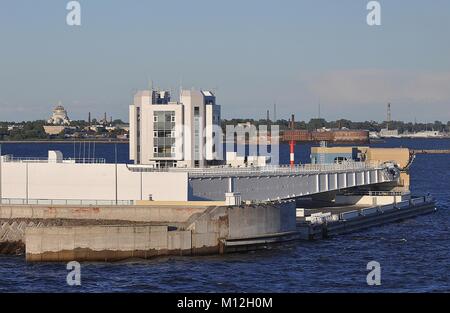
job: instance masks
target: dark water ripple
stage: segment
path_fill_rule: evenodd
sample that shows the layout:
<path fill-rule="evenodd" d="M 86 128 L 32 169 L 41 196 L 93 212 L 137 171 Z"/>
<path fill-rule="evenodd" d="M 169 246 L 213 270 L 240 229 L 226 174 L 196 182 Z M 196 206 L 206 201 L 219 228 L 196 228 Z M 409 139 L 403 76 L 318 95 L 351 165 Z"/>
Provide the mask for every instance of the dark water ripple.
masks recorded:
<path fill-rule="evenodd" d="M 418 156 L 412 168 L 412 178 L 413 192 L 419 194 L 430 192 L 438 199 L 439 209 L 437 213 L 320 241 L 291 243 L 268 250 L 220 256 L 198 257 L 169 257 L 153 260 L 136 260 L 114 263 L 82 263 L 82 287 L 70 287 L 66 285 L 67 265 L 60 263 L 26 264 L 23 257 L 0 256 L 0 292 L 208 292 L 378 292 L 450 292 L 450 245 L 449 241 L 450 215 L 450 156 L 446 155 Z M 371 287 L 366 284 L 366 264 L 373 260 L 380 262 L 382 269 L 382 286 Z M 394 140 L 383 145 L 401 145 L 422 148 L 450 148 L 450 140 L 406 141 L 398 142 Z"/>

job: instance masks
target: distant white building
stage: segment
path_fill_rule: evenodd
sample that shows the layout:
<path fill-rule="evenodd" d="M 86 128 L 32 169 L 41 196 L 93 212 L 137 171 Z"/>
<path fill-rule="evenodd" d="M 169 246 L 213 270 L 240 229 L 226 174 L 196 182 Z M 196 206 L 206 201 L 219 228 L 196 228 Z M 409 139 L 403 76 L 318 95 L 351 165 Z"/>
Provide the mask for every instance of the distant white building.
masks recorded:
<path fill-rule="evenodd" d="M 134 97 L 134 102 L 130 107 L 130 159 L 134 160 L 135 164 L 151 164 L 162 167 L 204 167 L 221 158 L 218 154 L 221 138 L 215 135 L 215 131 L 220 125 L 220 106 L 216 104 L 216 97 L 211 91 L 181 90 L 180 101 L 171 101 L 169 91 L 146 90 L 138 92 Z"/>
<path fill-rule="evenodd" d="M 379 133 L 379 137 L 384 138 L 399 138 L 400 136 L 398 130 L 381 129 Z"/>
<path fill-rule="evenodd" d="M 441 132 L 437 131 L 419 131 L 421 132 L 412 133 L 414 134 L 410 134 L 407 136 L 414 138 L 428 138 L 439 137 L 443 137 L 443 135 Z"/>
<path fill-rule="evenodd" d="M 57 125 L 68 125 L 70 124 L 70 120 L 64 107 L 60 103 L 54 108 L 52 116 L 47 120 L 48 124 Z"/>

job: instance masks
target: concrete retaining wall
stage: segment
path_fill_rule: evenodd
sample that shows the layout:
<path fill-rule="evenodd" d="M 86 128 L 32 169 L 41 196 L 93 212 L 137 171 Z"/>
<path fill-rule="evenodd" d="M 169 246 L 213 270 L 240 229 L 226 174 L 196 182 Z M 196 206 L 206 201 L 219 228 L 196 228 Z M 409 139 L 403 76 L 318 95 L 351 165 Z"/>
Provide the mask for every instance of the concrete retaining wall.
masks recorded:
<path fill-rule="evenodd" d="M 224 244 L 227 239 L 236 240 L 241 240 L 248 246 L 252 246 L 252 238 L 277 236 L 281 234 L 296 231 L 295 202 L 274 205 L 249 206 L 235 207 L 210 207 L 205 210 L 191 214 L 189 220 L 184 223 L 184 227 L 177 230 L 169 230 L 168 226 L 135 225 L 109 226 L 68 226 L 32 228 L 27 228 L 25 233 L 26 255 L 28 261 L 67 261 L 76 260 L 80 261 L 89 260 L 101 261 L 118 260 L 132 257 L 147 258 L 160 255 L 177 254 L 215 254 L 225 252 Z"/>
<path fill-rule="evenodd" d="M 274 206 L 269 205 L 265 206 L 243 207 L 233 207 L 229 209 L 229 238 L 249 238 L 263 234 L 280 233 L 294 231 L 296 227 L 296 211 L 295 202 L 290 202 L 288 203 L 278 204 Z"/>
<path fill-rule="evenodd" d="M 179 223 L 186 222 L 193 214 L 205 212 L 205 207 L 178 207 L 162 206 L 160 207 L 142 206 L 52 206 L 12 205 L 0 205 L 0 218 L 7 219 L 27 218 L 40 219 L 79 219 L 102 220 L 121 220 L 143 222 L 156 222 Z"/>
<path fill-rule="evenodd" d="M 174 231 L 169 234 L 167 226 L 86 226 L 82 227 L 60 227 L 26 228 L 26 261 L 64 261 L 71 260 L 86 261 L 102 261 L 117 260 L 136 257 L 147 258 L 160 255 L 190 253 L 191 243 L 190 232 L 182 231 Z"/>

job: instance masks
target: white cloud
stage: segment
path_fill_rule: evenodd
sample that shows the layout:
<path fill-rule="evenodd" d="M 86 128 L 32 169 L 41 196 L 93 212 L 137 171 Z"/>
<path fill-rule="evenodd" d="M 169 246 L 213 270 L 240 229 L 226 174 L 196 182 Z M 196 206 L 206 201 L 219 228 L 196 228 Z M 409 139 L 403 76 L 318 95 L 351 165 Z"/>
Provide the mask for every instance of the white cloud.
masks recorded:
<path fill-rule="evenodd" d="M 320 101 L 340 110 L 368 110 L 365 112 L 373 112 L 376 105 L 381 114 L 380 106 L 384 106 L 387 102 L 391 102 L 403 111 L 408 108 L 411 112 L 404 112 L 404 116 L 411 118 L 426 113 L 428 118 L 445 119 L 450 118 L 450 72 L 427 72 L 371 69 L 359 69 L 355 70 L 349 70 L 333 71 L 307 77 L 301 80 L 310 99 L 320 99 Z"/>
<path fill-rule="evenodd" d="M 450 72 L 434 73 L 429 73 L 383 70 L 369 70 L 356 70 L 328 72 L 322 75 L 310 78 L 307 82 L 307 90 L 328 101 L 342 102 L 352 104 L 370 104 L 376 102 L 384 102 L 391 99 L 399 101 L 427 102 L 441 102 L 450 100 Z"/>

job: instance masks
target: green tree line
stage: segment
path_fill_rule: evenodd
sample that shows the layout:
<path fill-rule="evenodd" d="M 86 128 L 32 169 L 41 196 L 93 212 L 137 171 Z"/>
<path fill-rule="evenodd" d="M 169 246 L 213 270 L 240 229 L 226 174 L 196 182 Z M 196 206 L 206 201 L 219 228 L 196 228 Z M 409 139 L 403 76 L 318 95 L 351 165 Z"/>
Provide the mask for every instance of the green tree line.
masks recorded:
<path fill-rule="evenodd" d="M 308 121 L 295 121 L 295 129 L 308 130 L 315 130 L 323 127 L 332 129 L 343 128 L 358 130 L 379 131 L 384 128 L 388 128 L 388 123 L 386 122 L 367 121 L 361 122 L 356 122 L 345 119 L 341 119 L 333 121 L 329 121 L 322 119 L 315 118 Z M 446 123 L 436 121 L 433 123 L 418 123 L 398 121 L 391 121 L 389 125 L 389 129 L 398 129 L 399 133 L 410 132 L 410 133 L 415 132 L 428 130 L 432 130 L 444 132 L 450 132 L 450 120 Z M 285 130 L 290 128 L 290 121 L 283 119 L 278 120 L 275 122 L 268 121 L 265 119 L 253 120 L 255 119 L 224 119 L 222 122 L 222 128 L 225 130 L 226 125 L 236 125 L 242 123 L 247 123 L 249 122 L 255 126 L 273 124 L 279 125 L 280 130 Z"/>

